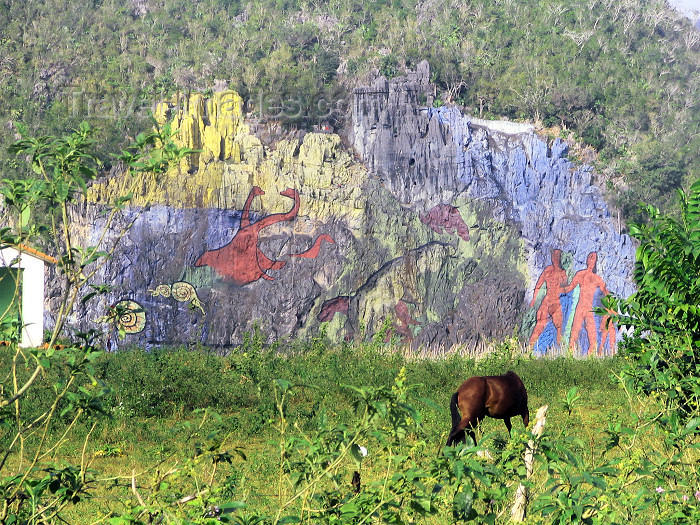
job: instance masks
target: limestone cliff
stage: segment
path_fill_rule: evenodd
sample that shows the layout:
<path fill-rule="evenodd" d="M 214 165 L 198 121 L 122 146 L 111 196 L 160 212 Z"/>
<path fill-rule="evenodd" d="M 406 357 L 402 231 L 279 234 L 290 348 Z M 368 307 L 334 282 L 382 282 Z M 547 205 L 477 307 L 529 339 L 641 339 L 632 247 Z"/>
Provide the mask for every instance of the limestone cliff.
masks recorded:
<path fill-rule="evenodd" d="M 510 230 L 519 247 L 504 254 L 509 259 L 499 261 L 508 271 L 498 272 L 495 281 L 483 280 L 470 286 L 478 290 L 471 301 L 465 298 L 461 304 L 466 305 L 489 323 L 505 314 L 524 313 L 522 336 L 534 344 L 538 338 L 531 338 L 538 310 L 542 349 L 556 342 L 558 323 L 560 343 L 565 344 L 573 334 L 584 349 L 589 347 L 583 304 L 590 298 L 596 306 L 605 290 L 627 297 L 633 290 L 631 275 L 634 259 L 634 247 L 628 235 L 621 235 L 593 178 L 593 169 L 586 165 L 577 165 L 567 158 L 568 145 L 558 138 L 550 144 L 535 134 L 531 125 L 475 119 L 452 107 L 433 108 L 426 105 L 432 92 L 426 63 L 422 63 L 414 74 L 391 81 L 378 77 L 371 86 L 355 90 L 353 118 L 354 144 L 370 171 L 377 174 L 386 188 L 407 207 L 421 214 L 439 204 L 456 203 L 463 215 L 473 214 L 476 209 L 487 210 L 471 228 L 480 232 L 480 238 L 490 238 L 484 218 Z M 595 273 L 607 286 L 580 286 L 564 294 L 566 286 L 546 297 L 547 278 L 537 285 L 555 250 L 563 252 L 557 267 L 567 273 L 563 285 L 568 285 L 577 271 L 586 269 L 589 254 L 596 253 Z M 517 283 L 526 303 L 512 295 L 507 308 L 502 304 L 504 292 Z M 526 310 L 536 287 L 541 291 L 532 308 Z M 599 343 L 601 339 L 600 319 L 595 318 Z M 561 322 L 552 322 L 553 316 L 561 315 Z"/>
<path fill-rule="evenodd" d="M 527 341 L 535 331 L 541 347 L 576 339 L 586 348 L 588 330 L 601 340 L 606 336 L 598 319 L 590 320 L 585 306 L 607 290 L 628 295 L 634 251 L 628 238 L 618 234 L 592 177 L 592 169 L 568 161 L 566 144 L 558 140 L 549 145 L 527 128 L 472 120 L 455 108 L 434 109 L 428 105 L 431 89 L 425 64 L 416 73 L 389 81 L 381 77 L 354 93 L 353 152 L 344 148 L 338 135 L 313 133 L 266 148 L 245 123 L 240 96 L 231 91 L 164 102 L 159 108 L 158 119 L 171 119 L 183 144 L 202 150 L 157 181 L 143 182 L 131 205 L 111 231 L 112 236 L 127 224 L 133 224 L 99 277 L 116 287 L 110 296 L 85 305 L 77 318 L 98 319 L 111 304 L 138 305 L 132 315 L 122 318 L 130 342 L 235 345 L 256 322 L 272 338 L 314 335 L 322 325 L 335 340 L 364 338 L 381 331 L 415 346 L 469 344 L 521 332 Z M 76 212 L 86 218 L 79 234 L 89 243 L 104 224 L 102 204 L 127 191 L 123 176 L 113 175 L 90 188 L 89 202 Z M 540 278 L 554 250 L 562 251 L 557 266 L 559 281 Z M 597 267 L 581 275 L 590 252 L 596 252 Z M 528 308 L 535 288 L 541 291 L 532 308 Z"/>

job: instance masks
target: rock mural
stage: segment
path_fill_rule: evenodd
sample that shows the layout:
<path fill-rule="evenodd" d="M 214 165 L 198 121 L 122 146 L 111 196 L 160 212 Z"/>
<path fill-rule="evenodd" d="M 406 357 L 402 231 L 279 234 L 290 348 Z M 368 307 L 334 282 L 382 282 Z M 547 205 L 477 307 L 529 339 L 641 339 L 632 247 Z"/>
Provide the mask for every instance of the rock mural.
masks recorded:
<path fill-rule="evenodd" d="M 290 221 L 295 218 L 299 210 L 300 201 L 298 191 L 289 188 L 279 193 L 293 200 L 294 204 L 291 210 L 285 213 L 272 214 L 256 221 L 251 224 L 249 211 L 252 199 L 266 193 L 256 185 L 251 191 L 243 208 L 238 228 L 232 240 L 223 247 L 213 250 L 208 250 L 197 259 L 195 266 L 208 266 L 214 269 L 218 275 L 225 279 L 240 285 L 248 284 L 261 278 L 269 280 L 275 280 L 266 271 L 283 269 L 287 261 L 272 261 L 259 249 L 259 236 L 262 229 L 277 223 Z M 321 234 L 316 240 L 311 248 L 301 253 L 289 255 L 292 257 L 317 258 L 321 248 L 321 241 L 325 240 L 334 244 L 333 238 L 326 234 Z"/>
<path fill-rule="evenodd" d="M 568 280 L 566 273 L 561 266 L 561 250 L 556 249 L 552 251 L 552 264 L 544 269 L 539 278 L 535 287 L 530 307 L 534 307 L 539 289 L 543 289 L 545 294 L 537 308 L 536 323 L 529 340 L 530 346 L 535 346 L 539 341 L 541 335 L 550 320 L 556 331 L 556 345 L 561 345 L 563 322 L 563 318 L 560 295 Z"/>
<path fill-rule="evenodd" d="M 172 284 L 173 285 L 160 284 L 153 290 L 148 290 L 152 297 L 158 296 L 171 297 L 180 302 L 184 302 L 188 303 L 191 309 L 199 309 L 202 314 L 206 314 L 202 304 L 198 297 L 195 289 L 193 285 L 187 282 L 180 281 Z"/>
<path fill-rule="evenodd" d="M 115 286 L 114 295 L 80 306 L 76 318 L 98 319 L 115 300 L 132 300 L 144 314 L 143 327 L 127 336 L 129 343 L 198 343 L 226 347 L 237 345 L 256 323 L 272 338 L 312 336 L 323 326 L 328 336 L 338 341 L 368 338 L 381 331 L 412 346 L 473 346 L 517 333 L 541 352 L 553 346 L 580 348 L 587 353 L 614 352 L 616 329 L 590 311 L 606 293 L 630 294 L 634 249 L 628 236 L 619 234 L 588 166 L 575 164 L 567 158 L 567 144 L 557 139 L 550 143 L 518 123 L 507 127 L 473 119 L 456 108 L 433 108 L 429 103 L 432 89 L 426 63 L 414 73 L 390 80 L 380 77 L 354 93 L 350 149 L 333 133 L 311 133 L 265 146 L 244 120 L 241 97 L 229 90 L 206 97 L 196 94 L 162 103 L 156 118 L 171 119 L 182 143 L 201 151 L 158 180 L 146 180 L 119 221 L 109 228 L 113 239 L 126 225 L 132 225 L 101 272 L 100 279 Z M 75 233 L 90 242 L 105 224 L 102 204 L 125 192 L 127 182 L 116 172 L 92 185 L 87 201 L 74 210 L 84 226 Z"/>
<path fill-rule="evenodd" d="M 556 138 L 551 143 L 535 134 L 531 125 L 474 119 L 455 107 L 430 108 L 432 88 L 426 63 L 422 63 L 415 73 L 389 81 L 378 76 L 371 85 L 356 90 L 353 111 L 353 143 L 371 172 L 376 173 L 388 190 L 401 202 L 421 211 L 426 223 L 437 226 L 451 224 L 449 205 L 463 200 L 462 215 L 467 209 L 480 210 L 470 242 L 478 263 L 476 274 L 462 290 L 458 302 L 471 317 L 455 314 L 448 339 L 459 341 L 481 337 L 491 338 L 506 335 L 521 319 L 519 337 L 541 351 L 557 346 L 580 348 L 583 353 L 615 352 L 616 328 L 591 312 L 592 306 L 600 306 L 600 298 L 611 291 L 625 297 L 633 291 L 631 276 L 635 250 L 629 237 L 619 232 L 595 183 L 591 166 L 575 164 L 567 158 L 568 144 Z M 487 233 L 489 223 L 509 231 L 518 246 L 500 253 L 508 259 L 495 261 L 486 255 L 498 232 Z M 591 272 L 586 259 L 595 252 L 596 270 Z M 574 282 L 574 274 L 580 267 L 589 269 Z M 461 329 L 458 338 L 451 339 L 455 328 Z"/>
<path fill-rule="evenodd" d="M 279 193 L 294 200 L 293 208 L 289 212 L 269 215 L 251 224 L 249 217 L 249 210 L 252 199 L 257 196 L 264 195 L 264 191 L 256 186 L 251 190 L 242 213 L 238 229 L 230 242 L 220 248 L 213 250 L 208 250 L 197 259 L 195 266 L 208 266 L 212 268 L 223 278 L 240 285 L 248 284 L 261 278 L 275 280 L 265 272 L 272 270 L 278 270 L 284 267 L 287 262 L 270 260 L 259 248 L 259 235 L 261 230 L 273 224 L 292 220 L 297 215 L 299 208 L 299 193 L 291 188 Z"/>
<path fill-rule="evenodd" d="M 421 221 L 431 227 L 436 233 L 440 234 L 444 231 L 448 233 L 454 233 L 458 235 L 466 242 L 469 241 L 469 231 L 468 227 L 464 222 L 458 209 L 450 205 L 442 204 L 436 206 L 426 214 L 421 216 Z"/>
<path fill-rule="evenodd" d="M 595 273 L 597 253 L 592 251 L 586 259 L 586 268 L 577 272 L 569 282 L 569 276 L 561 265 L 562 251 L 556 248 L 552 253 L 552 264 L 545 268 L 539 278 L 535 287 L 530 307 L 534 308 L 537 300 L 536 322 L 528 343 L 537 351 L 544 351 L 551 347 L 567 347 L 574 353 L 579 347 L 588 355 L 614 355 L 616 348 L 616 327 L 608 323 L 608 316 L 598 316 L 593 313 L 593 309 L 602 305 L 600 299 L 609 293 L 602 278 Z M 548 326 L 554 327 L 546 334 L 542 334 Z M 582 342 L 582 328 L 587 338 Z M 543 290 L 542 296 L 538 297 L 539 290 Z"/>
<path fill-rule="evenodd" d="M 128 300 L 122 300 L 111 306 L 108 310 L 108 314 L 103 321 L 109 323 L 114 323 L 116 329 L 121 330 L 125 333 L 131 335 L 140 333 L 145 327 L 147 319 L 146 314 L 142 306 L 134 301 Z"/>

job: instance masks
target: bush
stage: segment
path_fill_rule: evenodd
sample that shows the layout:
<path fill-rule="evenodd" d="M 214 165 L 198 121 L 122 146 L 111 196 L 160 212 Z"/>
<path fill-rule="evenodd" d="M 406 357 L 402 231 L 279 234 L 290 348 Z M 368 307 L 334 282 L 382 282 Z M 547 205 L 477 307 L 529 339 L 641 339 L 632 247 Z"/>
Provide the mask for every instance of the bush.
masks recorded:
<path fill-rule="evenodd" d="M 679 191 L 681 213 L 677 219 L 661 214 L 654 206 L 646 206 L 645 210 L 649 218 L 647 224 L 631 224 L 630 233 L 640 241 L 634 275 L 638 290 L 627 299 L 615 298 L 604 300 L 604 307 L 599 313 L 605 314 L 606 310 L 620 312 L 610 318 L 613 322 L 632 329 L 632 333 L 624 337 L 620 354 L 632 363 L 623 371 L 623 378 L 634 391 L 659 398 L 665 410 L 663 421 L 672 428 L 678 429 L 678 425 L 693 424 L 698 427 L 700 412 L 700 306 L 697 301 L 700 296 L 700 179 L 691 186 L 689 194 Z"/>

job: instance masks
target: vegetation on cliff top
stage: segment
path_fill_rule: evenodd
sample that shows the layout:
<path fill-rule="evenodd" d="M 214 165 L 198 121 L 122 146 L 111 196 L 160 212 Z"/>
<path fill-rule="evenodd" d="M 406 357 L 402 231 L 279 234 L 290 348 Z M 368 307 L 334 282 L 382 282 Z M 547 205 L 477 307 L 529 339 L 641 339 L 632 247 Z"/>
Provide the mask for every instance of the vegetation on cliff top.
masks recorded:
<path fill-rule="evenodd" d="M 639 199 L 664 206 L 673 190 L 697 178 L 699 146 L 698 75 L 700 32 L 663 0 L 595 0 L 567 5 L 551 0 L 431 0 L 307 1 L 289 0 L 115 1 L 0 0 L 0 113 L 3 143 L 11 143 L 15 121 L 51 133 L 60 133 L 85 119 L 102 126 L 111 151 L 134 129 L 143 129 L 145 112 L 156 100 L 171 92 L 231 87 L 245 96 L 248 109 L 294 126 L 308 126 L 329 120 L 342 125 L 351 89 L 377 69 L 391 77 L 427 58 L 438 89 L 438 101 L 463 104 L 470 113 L 487 118 L 500 117 L 531 120 L 573 131 L 576 137 L 595 147 L 625 210 L 631 213 Z M 0 166 L 6 173 L 19 167 L 4 153 Z"/>

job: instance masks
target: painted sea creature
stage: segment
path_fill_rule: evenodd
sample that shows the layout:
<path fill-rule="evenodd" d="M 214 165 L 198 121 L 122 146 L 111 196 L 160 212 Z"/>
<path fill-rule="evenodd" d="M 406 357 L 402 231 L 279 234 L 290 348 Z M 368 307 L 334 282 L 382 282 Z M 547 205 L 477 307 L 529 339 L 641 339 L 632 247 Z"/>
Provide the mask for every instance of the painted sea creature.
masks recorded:
<path fill-rule="evenodd" d="M 189 302 L 190 308 L 194 309 L 199 308 L 202 313 L 206 315 L 201 302 L 197 295 L 196 290 L 193 285 L 185 281 L 179 281 L 170 285 L 164 284 L 158 285 L 155 289 L 147 291 L 153 296 L 173 297 L 175 299 L 180 302 Z"/>
<path fill-rule="evenodd" d="M 297 215 L 300 202 L 298 192 L 290 188 L 279 194 L 294 200 L 294 205 L 288 212 L 269 215 L 253 223 L 250 222 L 249 210 L 253 199 L 265 193 L 261 188 L 254 186 L 245 203 L 241 218 L 240 227 L 230 242 L 220 248 L 204 252 L 195 263 L 195 267 L 206 266 L 211 267 L 225 280 L 241 285 L 245 285 L 256 281 L 260 279 L 275 280 L 265 272 L 272 270 L 277 270 L 282 268 L 286 265 L 286 261 L 274 261 L 267 257 L 258 247 L 260 231 L 273 224 L 291 220 Z"/>
<path fill-rule="evenodd" d="M 254 198 L 266 194 L 261 188 L 254 186 L 248 196 L 241 215 L 240 226 L 231 241 L 220 248 L 204 252 L 195 263 L 195 267 L 208 266 L 212 268 L 225 280 L 242 286 L 256 281 L 260 279 L 275 280 L 266 272 L 281 269 L 286 265 L 286 261 L 272 260 L 262 252 L 259 246 L 259 237 L 260 231 L 273 224 L 292 220 L 297 216 L 300 204 L 299 194 L 296 190 L 289 188 L 279 194 L 294 200 L 294 205 L 288 212 L 269 215 L 255 222 L 250 221 L 250 207 Z M 336 243 L 329 234 L 322 234 L 315 241 L 312 247 L 302 253 L 289 255 L 293 257 L 308 258 L 317 258 L 324 240 L 329 243 Z"/>

